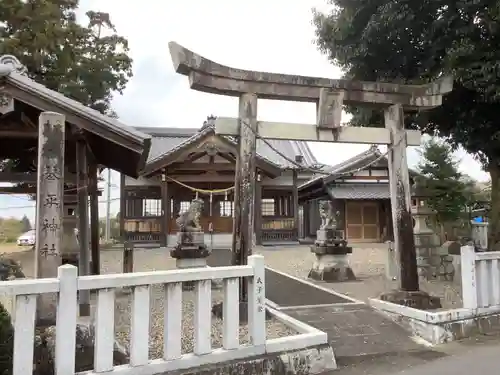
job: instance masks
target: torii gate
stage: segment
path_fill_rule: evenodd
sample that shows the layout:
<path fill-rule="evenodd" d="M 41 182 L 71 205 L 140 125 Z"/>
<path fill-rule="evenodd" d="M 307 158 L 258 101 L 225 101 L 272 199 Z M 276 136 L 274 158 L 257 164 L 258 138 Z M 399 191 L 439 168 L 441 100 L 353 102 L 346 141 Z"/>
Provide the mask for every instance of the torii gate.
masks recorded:
<path fill-rule="evenodd" d="M 389 145 L 388 157 L 390 188 L 395 250 L 398 261 L 400 290 L 396 299 L 405 303 L 420 304 L 416 300 L 426 299 L 425 293 L 420 293 L 411 212 L 411 196 L 406 155 L 406 146 L 420 146 L 421 132 L 404 129 L 403 110 L 425 110 L 440 106 L 442 102 L 442 96 L 452 90 L 454 84 L 450 76 L 425 85 L 411 85 L 343 80 L 242 70 L 229 67 L 211 61 L 171 41 L 169 47 L 176 72 L 188 76 L 191 88 L 208 93 L 239 97 L 239 118 L 216 118 L 216 134 L 239 137 L 239 145 L 235 181 L 235 212 L 233 230 L 233 264 L 246 264 L 246 259 L 252 250 L 254 206 L 256 138 L 322 142 L 333 142 Z M 317 124 L 282 123 L 257 121 L 257 98 L 317 103 Z M 385 128 L 374 128 L 341 126 L 342 104 L 376 105 L 385 109 Z M 246 292 L 242 291 L 242 301 L 246 301 Z"/>

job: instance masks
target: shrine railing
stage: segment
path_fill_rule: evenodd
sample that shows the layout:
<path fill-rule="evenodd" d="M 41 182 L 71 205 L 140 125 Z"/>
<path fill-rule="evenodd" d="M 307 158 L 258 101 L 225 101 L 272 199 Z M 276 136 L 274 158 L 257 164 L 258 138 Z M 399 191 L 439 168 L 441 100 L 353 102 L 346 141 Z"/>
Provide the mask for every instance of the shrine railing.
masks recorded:
<path fill-rule="evenodd" d="M 38 296 L 47 293 L 58 293 L 56 332 L 63 332 L 55 337 L 55 374 L 70 375 L 75 373 L 75 336 L 67 333 L 75 332 L 77 324 L 77 293 L 83 290 L 97 290 L 95 313 L 95 342 L 94 369 L 84 374 L 112 372 L 126 375 L 139 373 L 156 374 L 185 369 L 288 350 L 293 350 L 327 343 L 327 334 L 288 317 L 287 324 L 300 334 L 270 340 L 266 339 L 265 272 L 264 258 L 258 254 L 248 257 L 248 266 L 213 267 L 178 270 L 90 276 L 78 276 L 76 267 L 69 265 L 59 266 L 57 278 L 37 279 L 26 279 L 0 282 L 0 295 L 10 297 L 10 307 L 14 330 L 13 375 L 32 375 L 34 350 L 36 309 Z M 131 287 L 132 295 L 129 364 L 113 366 L 115 310 L 115 289 Z M 165 285 L 163 358 L 150 360 L 149 352 L 151 287 L 156 284 Z M 193 352 L 183 355 L 181 345 L 183 317 L 182 313 L 183 297 L 182 286 L 183 282 L 193 282 L 195 295 L 194 338 Z M 222 348 L 213 349 L 211 329 L 212 310 L 211 281 L 215 279 L 222 279 L 224 284 Z M 249 297 L 248 320 L 250 344 L 239 344 L 239 278 L 247 278 Z M 270 311 L 277 317 L 284 314 Z"/>
<path fill-rule="evenodd" d="M 462 291 L 463 307 L 471 309 L 500 306 L 500 251 L 490 252 L 476 252 L 473 246 L 463 246 L 461 249 L 461 261 Z"/>

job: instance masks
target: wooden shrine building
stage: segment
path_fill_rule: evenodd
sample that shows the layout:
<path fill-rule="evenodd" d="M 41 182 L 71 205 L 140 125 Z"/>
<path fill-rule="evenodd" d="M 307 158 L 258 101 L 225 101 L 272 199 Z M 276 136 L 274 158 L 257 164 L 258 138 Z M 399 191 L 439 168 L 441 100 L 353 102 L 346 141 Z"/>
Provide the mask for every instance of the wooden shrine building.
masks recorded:
<path fill-rule="evenodd" d="M 201 222 L 206 235 L 206 241 L 213 241 L 213 246 L 231 246 L 234 210 L 233 195 L 237 149 L 236 141 L 232 137 L 217 136 L 214 131 L 213 118 L 209 118 L 201 128 L 137 128 L 152 136 L 151 151 L 145 167 L 138 179 L 122 176 L 121 209 L 121 221 L 122 235 L 126 240 L 144 243 L 148 242 L 171 246 L 176 243 L 175 234 L 177 229 L 175 221 L 179 213 L 185 211 L 196 196 L 205 202 Z M 255 240 L 257 244 L 272 244 L 296 242 L 299 236 L 299 212 L 297 187 L 313 177 L 310 172 L 305 172 L 302 168 L 314 166 L 317 162 L 306 142 L 290 141 L 267 141 L 257 140 L 257 179 L 255 199 Z"/>
<path fill-rule="evenodd" d="M 130 177 L 136 177 L 144 167 L 148 156 L 151 142 L 150 136 L 85 106 L 30 79 L 28 73 L 15 57 L 3 55 L 0 59 L 0 163 L 1 167 L 0 182 L 14 184 L 9 187 L 0 187 L 0 194 L 37 194 L 38 132 L 39 113 L 47 111 L 56 112 L 65 116 L 64 171 L 58 172 L 64 176 L 64 221 L 74 218 L 75 226 L 77 220 L 81 238 L 86 239 L 91 245 L 94 273 L 99 273 L 99 257 L 98 198 L 100 194 L 97 187 L 98 173 L 101 168 L 110 168 Z M 87 213 L 90 199 L 90 220 Z"/>
<path fill-rule="evenodd" d="M 302 232 L 306 243 L 314 239 L 321 220 L 318 209 L 318 201 L 325 199 L 332 200 L 339 214 L 337 218 L 339 228 L 348 242 L 359 243 L 382 242 L 393 238 L 393 232 L 389 185 L 388 159 L 380 152 L 377 146 L 372 146 L 368 150 L 325 170 L 325 175 L 318 176 L 299 186 L 299 200 L 303 209 Z M 414 171 L 410 171 L 410 184 L 413 185 Z M 412 207 L 417 203 L 412 199 Z"/>

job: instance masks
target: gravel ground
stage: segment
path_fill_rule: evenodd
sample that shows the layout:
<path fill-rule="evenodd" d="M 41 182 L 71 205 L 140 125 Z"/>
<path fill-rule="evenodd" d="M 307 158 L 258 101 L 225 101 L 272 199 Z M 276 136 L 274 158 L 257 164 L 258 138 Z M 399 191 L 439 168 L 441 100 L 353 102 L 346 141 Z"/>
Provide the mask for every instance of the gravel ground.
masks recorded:
<path fill-rule="evenodd" d="M 150 359 L 161 358 L 163 353 L 163 327 L 164 321 L 163 314 L 164 290 L 163 286 L 156 286 L 152 288 L 151 303 L 150 340 Z M 182 353 L 190 353 L 193 351 L 194 339 L 194 292 L 183 292 L 183 306 L 182 337 L 181 341 Z M 128 349 L 129 345 L 130 309 L 130 296 L 122 296 L 117 299 L 115 315 L 115 331 L 118 342 Z M 289 336 L 297 333 L 277 320 L 273 319 L 267 321 L 267 336 L 269 339 Z M 214 318 L 212 318 L 211 325 L 212 348 L 215 349 L 222 347 L 222 339 L 223 335 L 222 320 Z M 239 330 L 240 344 L 244 344 L 249 343 L 248 329 L 246 325 L 242 325 Z M 220 302 L 223 298 L 223 292 L 218 290 L 212 290 L 212 299 L 214 303 Z"/>
<path fill-rule="evenodd" d="M 376 298 L 383 293 L 397 288 L 397 283 L 386 279 L 385 272 L 387 253 L 386 245 L 382 244 L 360 244 L 355 247 L 350 258 L 351 266 L 357 278 L 357 281 L 337 283 L 320 283 L 325 287 L 359 300 L 366 301 L 370 298 Z M 255 252 L 264 255 L 267 266 L 300 278 L 306 278 L 315 258 L 307 246 L 296 246 L 288 248 L 282 247 L 277 248 L 265 247 L 259 247 Z M 440 297 L 443 309 L 462 308 L 461 289 L 460 279 L 453 282 L 435 281 L 420 281 L 421 290 L 425 291 L 434 296 Z"/>
<path fill-rule="evenodd" d="M 163 334 L 163 313 L 164 289 L 162 285 L 157 285 L 151 288 L 150 327 L 150 359 L 162 358 Z M 150 249 L 146 250 L 135 250 L 134 255 L 134 272 L 176 269 L 175 260 L 163 249 Z M 128 349 L 131 305 L 131 294 L 117 293 L 115 309 L 115 329 L 117 341 Z M 192 353 L 194 342 L 193 338 L 194 292 L 183 292 L 182 353 Z M 106 250 L 101 253 L 101 274 L 121 273 L 122 269 L 122 252 L 114 250 Z M 293 335 L 297 333 L 274 318 L 267 321 L 267 337 L 271 339 Z M 33 252 L 17 253 L 9 256 L 20 261 L 26 276 L 33 277 Z M 222 319 L 211 318 L 212 347 L 216 349 L 222 346 Z M 241 325 L 240 330 L 240 344 L 248 343 L 248 331 L 246 325 Z M 212 292 L 212 299 L 214 304 L 223 300 L 223 291 L 215 289 Z"/>

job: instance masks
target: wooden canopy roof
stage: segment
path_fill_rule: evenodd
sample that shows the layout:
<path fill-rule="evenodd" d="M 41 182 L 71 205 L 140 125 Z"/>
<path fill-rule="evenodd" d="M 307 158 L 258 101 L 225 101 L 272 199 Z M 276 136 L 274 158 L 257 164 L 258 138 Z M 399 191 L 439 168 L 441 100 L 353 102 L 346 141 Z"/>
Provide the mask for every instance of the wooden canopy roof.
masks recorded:
<path fill-rule="evenodd" d="M 38 130 L 38 118 L 41 111 L 53 111 L 65 115 L 67 128 L 66 135 L 66 161 L 70 166 L 75 158 L 74 140 L 76 139 L 76 133 L 85 140 L 97 164 L 113 169 L 131 177 L 137 177 L 146 164 L 151 144 L 150 136 L 85 106 L 80 103 L 42 85 L 29 78 L 26 74 L 26 69 L 14 56 L 1 56 L 0 61 L 0 158 L 22 158 L 36 162 Z"/>

